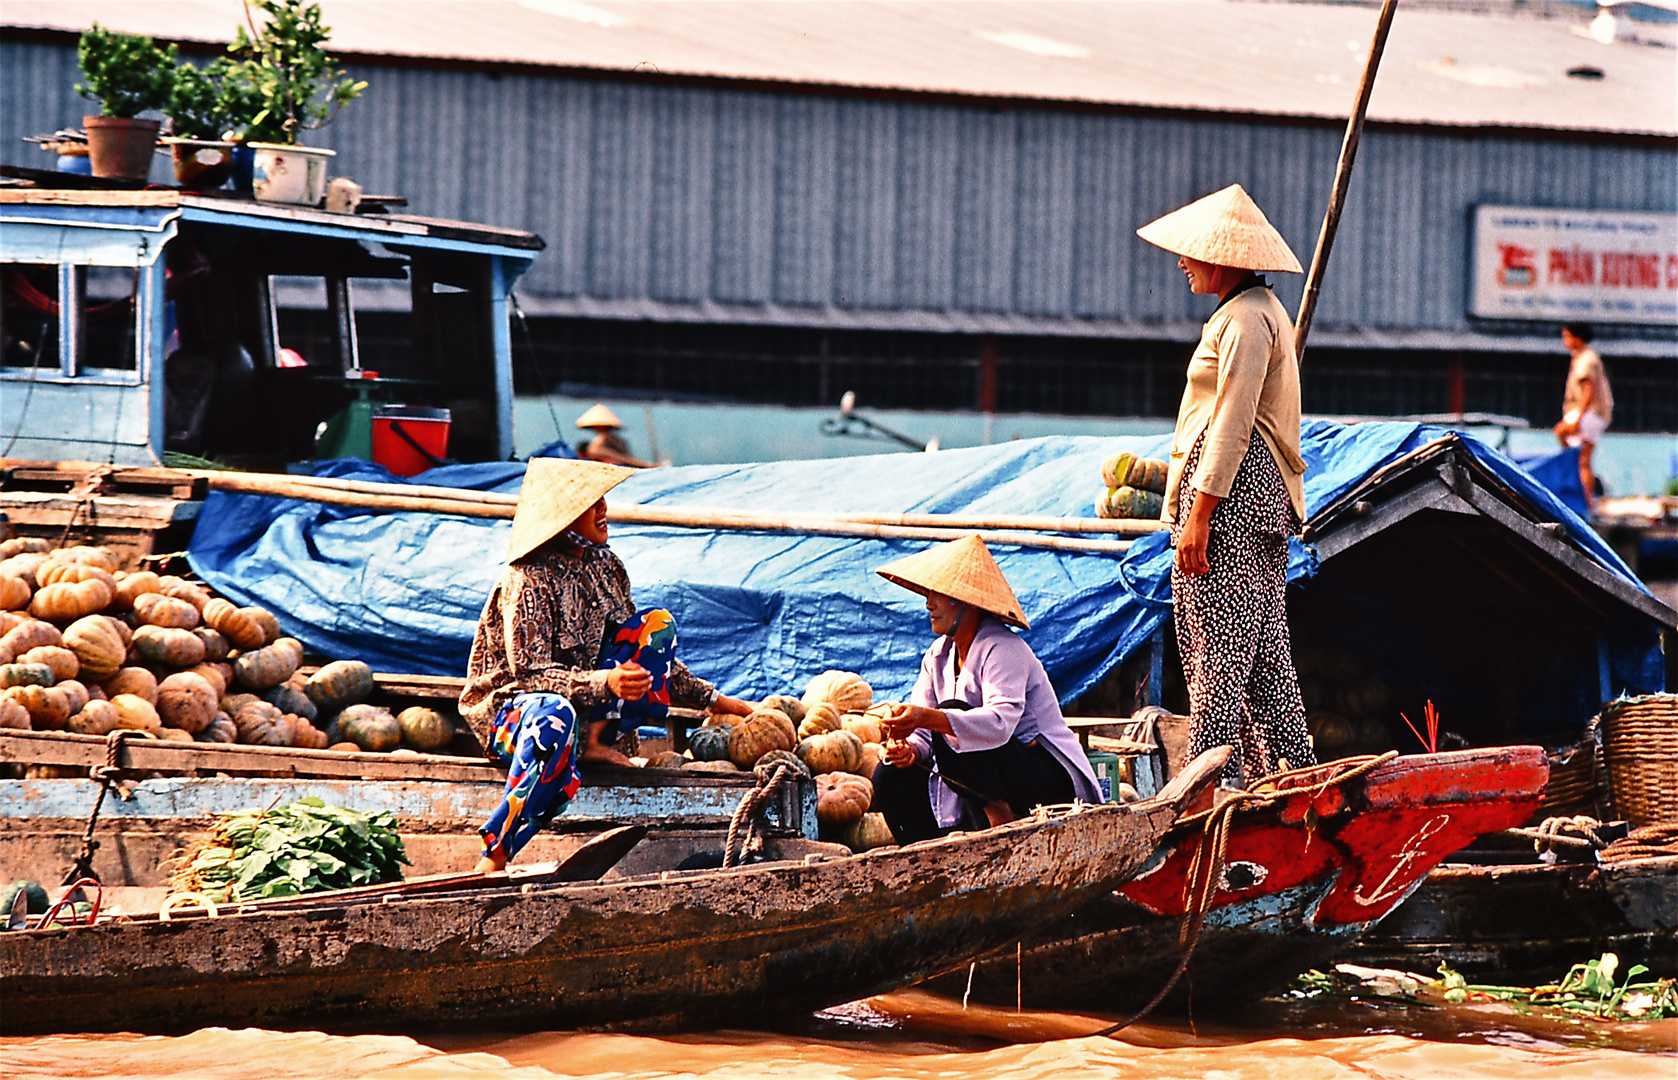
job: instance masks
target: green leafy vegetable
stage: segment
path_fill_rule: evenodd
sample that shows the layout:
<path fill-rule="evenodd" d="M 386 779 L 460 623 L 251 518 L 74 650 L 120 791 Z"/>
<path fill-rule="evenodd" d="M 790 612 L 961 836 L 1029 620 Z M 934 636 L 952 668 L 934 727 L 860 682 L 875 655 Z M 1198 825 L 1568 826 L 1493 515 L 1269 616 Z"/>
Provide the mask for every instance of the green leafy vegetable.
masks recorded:
<path fill-rule="evenodd" d="M 402 880 L 401 865 L 409 863 L 392 812 L 367 814 L 327 804 L 313 796 L 267 811 L 246 811 L 220 815 L 211 835 L 177 858 L 171 892 L 201 892 L 217 903 L 296 895 Z"/>

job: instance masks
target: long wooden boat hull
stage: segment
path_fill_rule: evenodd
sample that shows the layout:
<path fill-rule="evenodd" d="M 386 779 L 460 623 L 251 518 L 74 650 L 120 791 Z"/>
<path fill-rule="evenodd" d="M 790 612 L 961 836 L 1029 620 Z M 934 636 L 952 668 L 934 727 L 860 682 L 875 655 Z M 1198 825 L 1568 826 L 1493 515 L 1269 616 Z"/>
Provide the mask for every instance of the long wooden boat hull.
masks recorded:
<path fill-rule="evenodd" d="M 1572 965 L 1612 950 L 1621 958 L 1621 971 L 1636 963 L 1647 964 L 1656 977 L 1678 977 L 1678 857 L 1640 859 L 1616 864 L 1450 864 L 1434 869 L 1404 905 L 1350 947 L 1346 958 L 1364 964 L 1430 973 L 1443 961 L 1472 979 L 1533 986 L 1559 979 Z"/>
<path fill-rule="evenodd" d="M 1511 747 L 1396 758 L 1360 779 L 1313 793 L 1309 789 L 1234 816 L 1222 876 L 1186 973 L 1162 1006 L 1174 1011 L 1231 1008 L 1274 992 L 1304 970 L 1324 967 L 1362 933 L 1397 907 L 1442 860 L 1481 834 L 1523 824 L 1538 806 L 1547 774 L 1547 761 L 1540 747 Z M 971 973 L 972 996 L 981 1000 L 1012 1002 L 1124 1012 L 1142 1007 L 1165 985 L 1181 960 L 1180 928 L 1189 865 L 1203 837 L 1187 823 L 1172 834 L 1149 865 L 1129 883 L 1043 928 L 1020 954 L 982 960 Z M 945 992 L 966 990 L 966 972 L 939 982 Z"/>
<path fill-rule="evenodd" d="M 510 887 L 380 903 L 347 904 L 316 900 L 294 909 L 159 921 L 148 917 L 84 927 L 0 933 L 0 1031 L 9 1034 L 114 1030 L 166 1032 L 219 1024 L 377 1031 L 439 1025 L 649 1028 L 722 1026 L 775 1013 L 809 1011 L 909 984 L 1017 940 L 1033 925 L 1058 919 L 1143 868 L 1183 804 L 1164 797 L 1128 807 L 1100 807 L 860 856 L 765 864 L 730 870 L 672 872 L 587 885 Z"/>

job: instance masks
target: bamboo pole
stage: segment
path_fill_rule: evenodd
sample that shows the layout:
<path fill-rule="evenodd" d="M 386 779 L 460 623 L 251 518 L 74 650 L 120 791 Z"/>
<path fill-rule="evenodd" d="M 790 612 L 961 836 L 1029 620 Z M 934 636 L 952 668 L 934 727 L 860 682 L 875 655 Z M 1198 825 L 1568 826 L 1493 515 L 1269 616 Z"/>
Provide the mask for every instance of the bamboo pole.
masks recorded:
<path fill-rule="evenodd" d="M 992 530 L 1111 535 L 1134 537 L 1169 528 L 1163 522 L 1149 519 L 1109 519 L 1036 515 L 983 515 L 862 513 L 761 515 L 753 512 L 703 508 L 619 504 L 609 507 L 609 519 L 628 524 L 691 525 L 695 527 L 717 527 L 718 519 L 733 518 L 739 528 L 760 527 L 737 520 L 749 517 L 767 521 L 789 520 L 804 525 L 836 523 L 975 531 Z M 517 505 L 517 496 L 436 486 L 391 484 L 330 478 L 207 471 L 194 474 L 206 477 L 212 489 L 305 499 L 356 506 L 452 513 L 473 517 L 510 518 Z"/>
<path fill-rule="evenodd" d="M 1337 166 L 1332 193 L 1313 256 L 1296 321 L 1295 334 L 1296 358 L 1301 364 L 1319 294 L 1345 202 L 1357 150 L 1376 76 L 1396 9 L 1398 0 L 1383 0 L 1372 42 L 1359 87 L 1354 109 L 1349 117 Z"/>
<path fill-rule="evenodd" d="M 833 516 L 788 514 L 778 515 L 687 507 L 653 507 L 630 504 L 614 508 L 610 519 L 627 524 L 886 539 L 939 541 L 955 539 L 977 532 L 987 543 L 1077 553 L 1123 554 L 1132 541 L 1049 536 L 1022 528 L 982 529 L 951 523 L 939 515 L 897 515 L 883 522 L 848 520 Z M 211 489 L 290 498 L 370 509 L 440 513 L 479 518 L 510 519 L 516 510 L 517 497 L 456 489 L 260 474 L 204 471 Z M 909 525 L 896 522 L 910 517 L 938 525 Z M 1044 518 L 1040 520 L 1061 525 L 1085 519 Z M 955 519 L 1004 522 L 1006 518 Z"/>

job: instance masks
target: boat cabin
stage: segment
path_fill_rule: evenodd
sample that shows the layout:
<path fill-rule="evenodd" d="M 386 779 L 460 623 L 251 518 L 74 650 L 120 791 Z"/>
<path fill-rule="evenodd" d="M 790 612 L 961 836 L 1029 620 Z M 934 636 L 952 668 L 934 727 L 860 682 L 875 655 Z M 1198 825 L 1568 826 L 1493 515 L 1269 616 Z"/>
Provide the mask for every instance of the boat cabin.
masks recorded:
<path fill-rule="evenodd" d="M 447 442 L 420 440 L 420 462 L 508 460 L 514 450 L 508 308 L 513 286 L 545 245 L 539 236 L 517 230 L 389 213 L 342 213 L 265 204 L 221 193 L 11 188 L 0 190 L 0 275 L 3 279 L 0 427 L 5 457 L 158 466 L 169 451 L 252 468 L 279 468 L 287 461 L 346 456 L 373 458 L 373 419 L 382 412 L 449 422 Z M 409 349 L 386 350 L 375 369 L 362 361 L 356 327 L 357 304 L 407 315 Z M 279 299 L 325 310 L 330 331 L 295 346 L 281 337 Z"/>

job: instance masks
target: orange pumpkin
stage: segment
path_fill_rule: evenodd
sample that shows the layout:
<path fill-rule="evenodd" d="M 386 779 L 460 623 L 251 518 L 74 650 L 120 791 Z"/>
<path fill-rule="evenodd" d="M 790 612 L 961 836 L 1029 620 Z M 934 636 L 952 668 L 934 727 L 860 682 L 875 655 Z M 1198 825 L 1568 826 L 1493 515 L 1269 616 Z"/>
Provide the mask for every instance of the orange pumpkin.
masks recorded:
<path fill-rule="evenodd" d="M 34 591 L 30 585 L 20 577 L 9 575 L 0 576 L 0 610 L 13 611 L 27 609 Z"/>
<path fill-rule="evenodd" d="M 227 689 L 231 682 L 231 670 L 229 666 L 224 664 L 216 664 L 205 662 L 187 670 L 202 677 L 215 688 L 219 700 L 220 696 L 226 693 Z"/>
<path fill-rule="evenodd" d="M 36 647 L 50 645 L 63 645 L 63 637 L 58 628 L 49 623 L 36 618 L 28 618 L 0 636 L 0 663 L 9 663 L 16 657 Z"/>
<path fill-rule="evenodd" d="M 841 714 L 831 702 L 822 701 L 805 708 L 804 718 L 798 729 L 799 737 L 806 738 L 837 730 L 841 728 Z"/>
<path fill-rule="evenodd" d="M 81 695 L 75 694 L 69 686 L 50 686 L 29 685 L 11 687 L 1 693 L 23 707 L 28 712 L 33 730 L 61 730 L 65 728 L 70 718 L 86 704 L 85 690 Z"/>
<path fill-rule="evenodd" d="M 218 689 L 202 676 L 192 672 L 177 672 L 164 679 L 158 686 L 157 709 L 163 724 L 195 734 L 205 728 L 215 718 L 220 695 Z"/>
<path fill-rule="evenodd" d="M 302 645 L 294 638 L 280 638 L 271 645 L 242 653 L 233 662 L 235 678 L 241 685 L 256 690 L 264 690 L 286 682 L 302 663 Z"/>
<path fill-rule="evenodd" d="M 52 584 L 67 582 L 78 582 L 95 579 L 101 580 L 110 587 L 114 596 L 116 588 L 114 576 L 109 572 L 98 566 L 50 558 L 37 568 L 36 577 L 37 585 L 43 587 Z"/>
<path fill-rule="evenodd" d="M 810 769 L 814 775 L 835 772 L 859 773 L 863 750 L 863 742 L 852 733 L 841 730 L 804 739 L 798 746 L 797 755 Z"/>
<path fill-rule="evenodd" d="M 28 553 L 46 553 L 52 551 L 52 542 L 45 538 L 39 537 L 18 536 L 0 542 L 0 560 L 7 559 L 19 554 Z"/>
<path fill-rule="evenodd" d="M 224 660 L 231 651 L 230 643 L 226 637 L 213 629 L 200 627 L 192 631 L 205 645 L 205 662 L 215 663 Z"/>
<path fill-rule="evenodd" d="M 777 694 L 765 698 L 762 703 L 763 707 L 776 709 L 786 714 L 795 725 L 801 725 L 806 717 L 806 707 L 799 697 L 791 695 L 783 695 Z"/>
<path fill-rule="evenodd" d="M 843 717 L 841 729 L 854 735 L 864 743 L 882 743 L 884 738 L 882 725 L 876 717 L 866 714 L 853 714 Z"/>
<path fill-rule="evenodd" d="M 200 624 L 200 611 L 186 600 L 153 592 L 136 597 L 133 606 L 135 614 L 142 623 L 155 626 L 192 630 Z"/>
<path fill-rule="evenodd" d="M 231 744 L 237 742 L 237 729 L 232 719 L 221 713 L 203 730 L 194 736 L 196 741 L 207 743 L 214 743 Z"/>
<path fill-rule="evenodd" d="M 150 670 L 138 667 L 122 667 L 103 682 L 103 688 L 108 698 L 114 698 L 120 694 L 129 694 L 138 696 L 155 705 L 158 694 L 158 680 Z"/>
<path fill-rule="evenodd" d="M 135 599 L 142 595 L 160 592 L 160 576 L 152 571 L 142 570 L 117 574 L 113 606 L 118 610 L 129 610 L 133 608 Z"/>
<path fill-rule="evenodd" d="M 421 752 L 433 752 L 443 749 L 453 740 L 455 733 L 454 724 L 446 717 L 435 710 L 419 706 L 405 708 L 397 716 L 404 745 Z"/>
<path fill-rule="evenodd" d="M 32 730 L 32 723 L 28 711 L 19 703 L 8 697 L 0 696 L 0 729 Z"/>
<path fill-rule="evenodd" d="M 154 706 L 143 698 L 132 694 L 120 694 L 110 698 L 110 704 L 117 709 L 118 717 L 118 728 L 145 731 L 155 735 L 161 734 L 162 730 L 161 720 Z"/>
<path fill-rule="evenodd" d="M 873 798 L 873 788 L 870 780 L 850 773 L 832 772 L 816 777 L 818 824 L 823 835 L 832 835 L 860 820 L 868 810 Z"/>
<path fill-rule="evenodd" d="M 53 670 L 56 682 L 76 678 L 80 668 L 79 660 L 74 652 L 61 646 L 46 645 L 34 648 L 17 658 L 15 662 L 27 664 L 35 663 L 44 664 Z"/>
<path fill-rule="evenodd" d="M 283 632 L 276 617 L 270 612 L 260 607 L 249 606 L 239 610 L 254 621 L 262 629 L 264 636 L 263 645 L 272 644 L 280 639 Z"/>
<path fill-rule="evenodd" d="M 33 588 L 38 588 L 39 584 L 35 576 L 37 569 L 48 560 L 49 554 L 42 552 L 31 552 L 20 554 L 0 561 L 0 575 L 20 577 Z"/>
<path fill-rule="evenodd" d="M 242 744 L 276 746 L 289 746 L 293 737 L 292 724 L 278 708 L 257 698 L 241 707 L 234 717 L 234 722 L 238 732 L 238 741 Z"/>
<path fill-rule="evenodd" d="M 224 636 L 238 649 L 253 649 L 263 647 L 267 642 L 265 630 L 255 619 L 225 599 L 213 598 L 206 603 L 203 609 L 203 620 L 206 625 Z"/>
<path fill-rule="evenodd" d="M 110 604 L 113 593 L 112 586 L 97 578 L 84 581 L 55 583 L 42 586 L 33 596 L 28 610 L 38 618 L 54 622 L 69 622 L 102 610 Z"/>
<path fill-rule="evenodd" d="M 821 701 L 831 702 L 841 713 L 864 711 L 873 703 L 873 689 L 859 676 L 853 673 L 839 670 L 829 670 L 818 675 L 809 683 L 802 699 L 807 707 Z"/>
<path fill-rule="evenodd" d="M 57 560 L 73 562 L 96 566 L 112 574 L 120 567 L 120 561 L 116 553 L 105 547 L 78 545 L 59 549 L 53 552 L 51 557 Z"/>
<path fill-rule="evenodd" d="M 93 735 L 105 735 L 119 726 L 120 715 L 115 705 L 107 700 L 90 700 L 80 711 L 69 719 L 66 729 L 73 733 Z"/>
<path fill-rule="evenodd" d="M 363 701 L 372 693 L 376 685 L 373 671 L 369 665 L 360 660 L 337 660 L 324 665 L 307 680 L 304 689 L 308 697 L 316 704 L 320 715 L 328 715 Z"/>
<path fill-rule="evenodd" d="M 175 668 L 189 668 L 204 661 L 204 643 L 188 630 L 147 625 L 139 626 L 133 633 L 133 648 L 145 662 L 159 666 Z"/>
<path fill-rule="evenodd" d="M 123 636 L 127 628 L 117 620 L 92 614 L 77 620 L 67 627 L 61 638 L 62 644 L 74 652 L 79 662 L 81 674 L 87 678 L 100 681 L 107 679 L 121 667 L 127 655 L 128 643 Z"/>
<path fill-rule="evenodd" d="M 210 592 L 202 586 L 173 575 L 160 576 L 158 591 L 163 594 L 186 601 L 201 612 L 211 598 Z"/>
<path fill-rule="evenodd" d="M 315 727 L 306 717 L 293 714 L 285 714 L 285 719 L 290 722 L 292 730 L 291 746 L 306 749 L 326 749 L 330 743 L 325 731 Z"/>
<path fill-rule="evenodd" d="M 859 775 L 872 779 L 876 769 L 884 762 L 884 748 L 881 743 L 871 742 L 865 742 L 863 746 L 862 758 L 855 772 Z"/>
<path fill-rule="evenodd" d="M 789 717 L 777 710 L 759 708 L 732 729 L 729 738 L 728 759 L 740 769 L 750 769 L 759 758 L 774 750 L 792 750 L 796 744 L 796 735 Z"/>

